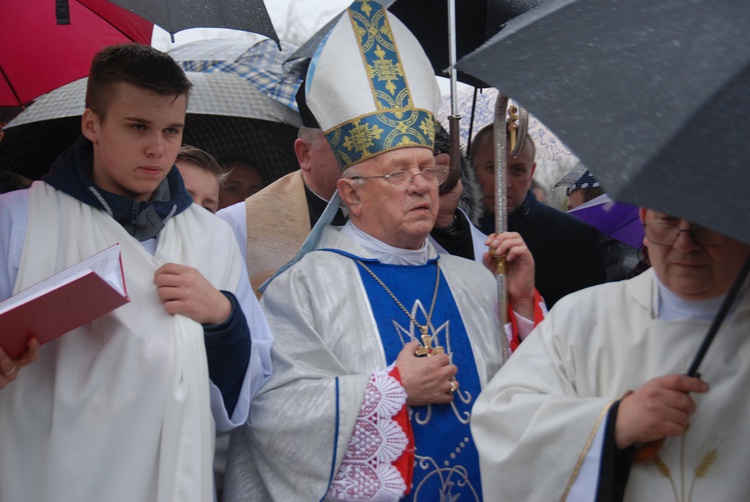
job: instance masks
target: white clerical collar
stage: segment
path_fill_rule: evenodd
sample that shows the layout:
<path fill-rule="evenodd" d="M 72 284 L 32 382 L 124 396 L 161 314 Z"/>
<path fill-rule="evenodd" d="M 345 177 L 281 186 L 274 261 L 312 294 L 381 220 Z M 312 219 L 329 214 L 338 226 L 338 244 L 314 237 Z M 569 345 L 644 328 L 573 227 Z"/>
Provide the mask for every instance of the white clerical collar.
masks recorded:
<path fill-rule="evenodd" d="M 654 275 L 658 288 L 658 298 L 657 317 L 661 320 L 701 320 L 712 321 L 716 315 L 727 294 L 723 294 L 706 300 L 686 300 L 676 295 L 660 282 L 658 278 Z M 735 304 L 730 311 L 730 315 L 736 306 Z"/>
<path fill-rule="evenodd" d="M 369 252 L 378 260 L 382 263 L 400 265 L 422 265 L 426 263 L 428 258 L 428 247 L 425 242 L 418 250 L 403 249 L 391 246 L 379 240 L 359 229 L 349 220 L 341 230 L 342 234 L 352 239 Z"/>

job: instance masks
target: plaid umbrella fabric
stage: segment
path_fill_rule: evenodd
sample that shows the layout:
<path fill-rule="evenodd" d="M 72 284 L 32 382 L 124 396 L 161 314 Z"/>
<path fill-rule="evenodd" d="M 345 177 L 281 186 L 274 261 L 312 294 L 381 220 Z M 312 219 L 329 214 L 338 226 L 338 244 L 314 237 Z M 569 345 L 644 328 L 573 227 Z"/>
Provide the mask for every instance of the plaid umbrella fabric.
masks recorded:
<path fill-rule="evenodd" d="M 260 168 L 265 179 L 269 182 L 298 168 L 293 147 L 300 121 L 298 113 L 269 98 L 244 79 L 230 74 L 211 74 L 187 72 L 188 78 L 195 84 L 189 100 L 183 142 L 204 149 L 220 160 L 226 157 L 243 156 Z M 59 153 L 72 144 L 80 134 L 80 117 L 84 109 L 86 78 L 71 83 L 42 96 L 4 127 L 5 135 L 0 143 L 0 165 L 3 169 L 36 179 L 46 172 Z"/>
<path fill-rule="evenodd" d="M 236 40 L 215 39 L 197 41 L 179 46 L 168 52 L 182 66 L 185 71 L 211 73 L 228 73 L 240 76 L 250 81 L 260 90 L 272 98 L 298 112 L 295 96 L 303 77 L 300 67 L 291 65 L 284 67 L 284 61 L 296 51 L 297 47 L 286 42 L 280 42 L 281 50 L 272 40 L 250 41 L 245 42 Z"/>

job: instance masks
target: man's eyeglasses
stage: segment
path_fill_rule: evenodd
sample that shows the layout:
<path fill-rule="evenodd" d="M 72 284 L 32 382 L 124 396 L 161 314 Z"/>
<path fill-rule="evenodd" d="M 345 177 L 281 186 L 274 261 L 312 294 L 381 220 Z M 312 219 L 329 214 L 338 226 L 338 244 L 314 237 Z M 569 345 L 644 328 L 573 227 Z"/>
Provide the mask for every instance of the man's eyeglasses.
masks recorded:
<path fill-rule="evenodd" d="M 680 228 L 677 224 L 668 222 L 658 221 L 643 224 L 645 234 L 649 241 L 654 244 L 671 246 L 678 240 L 679 236 L 682 232 L 687 232 L 695 243 L 704 246 L 716 246 L 724 244 L 727 240 L 726 236 L 714 231 L 698 225 L 691 224 L 686 228 Z"/>
<path fill-rule="evenodd" d="M 413 173 L 407 170 L 397 170 L 385 175 L 371 176 L 353 176 L 349 179 L 355 180 L 360 179 L 386 179 L 395 188 L 404 188 L 410 185 L 417 176 L 421 175 L 428 184 L 434 186 L 440 186 L 447 178 L 448 170 L 440 168 L 426 168 L 417 173 Z"/>

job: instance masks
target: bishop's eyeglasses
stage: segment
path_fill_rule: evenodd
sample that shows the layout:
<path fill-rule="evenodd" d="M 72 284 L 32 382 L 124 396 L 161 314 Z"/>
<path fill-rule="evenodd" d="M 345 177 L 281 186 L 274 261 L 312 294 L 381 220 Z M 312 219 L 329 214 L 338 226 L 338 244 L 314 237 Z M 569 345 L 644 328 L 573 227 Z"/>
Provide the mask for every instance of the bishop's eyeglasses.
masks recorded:
<path fill-rule="evenodd" d="M 406 170 L 397 170 L 385 175 L 369 176 L 362 176 L 356 175 L 349 178 L 353 180 L 360 179 L 386 179 L 396 189 L 405 188 L 411 184 L 417 176 L 421 175 L 428 184 L 434 186 L 440 186 L 447 178 L 448 169 L 439 168 L 426 168 L 416 173 Z"/>
<path fill-rule="evenodd" d="M 655 221 L 643 224 L 645 235 L 652 244 L 671 246 L 676 242 L 682 232 L 687 232 L 694 242 L 702 246 L 716 246 L 724 244 L 727 240 L 727 236 L 701 226 L 694 224 L 689 224 L 687 228 L 682 228 L 676 223 L 664 221 Z"/>

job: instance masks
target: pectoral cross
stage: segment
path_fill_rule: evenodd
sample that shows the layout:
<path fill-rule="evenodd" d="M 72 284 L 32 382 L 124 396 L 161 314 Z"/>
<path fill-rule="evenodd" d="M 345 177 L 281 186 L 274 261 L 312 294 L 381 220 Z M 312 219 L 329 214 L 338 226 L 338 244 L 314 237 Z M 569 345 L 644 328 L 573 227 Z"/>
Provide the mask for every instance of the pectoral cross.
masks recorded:
<path fill-rule="evenodd" d="M 431 337 L 428 333 L 428 326 L 426 325 L 422 326 L 418 325 L 420 332 L 421 332 L 422 346 L 418 348 L 415 352 L 415 356 L 420 357 L 427 357 L 433 355 L 445 353 L 443 347 L 438 345 L 434 347 L 432 345 L 432 341 Z"/>

